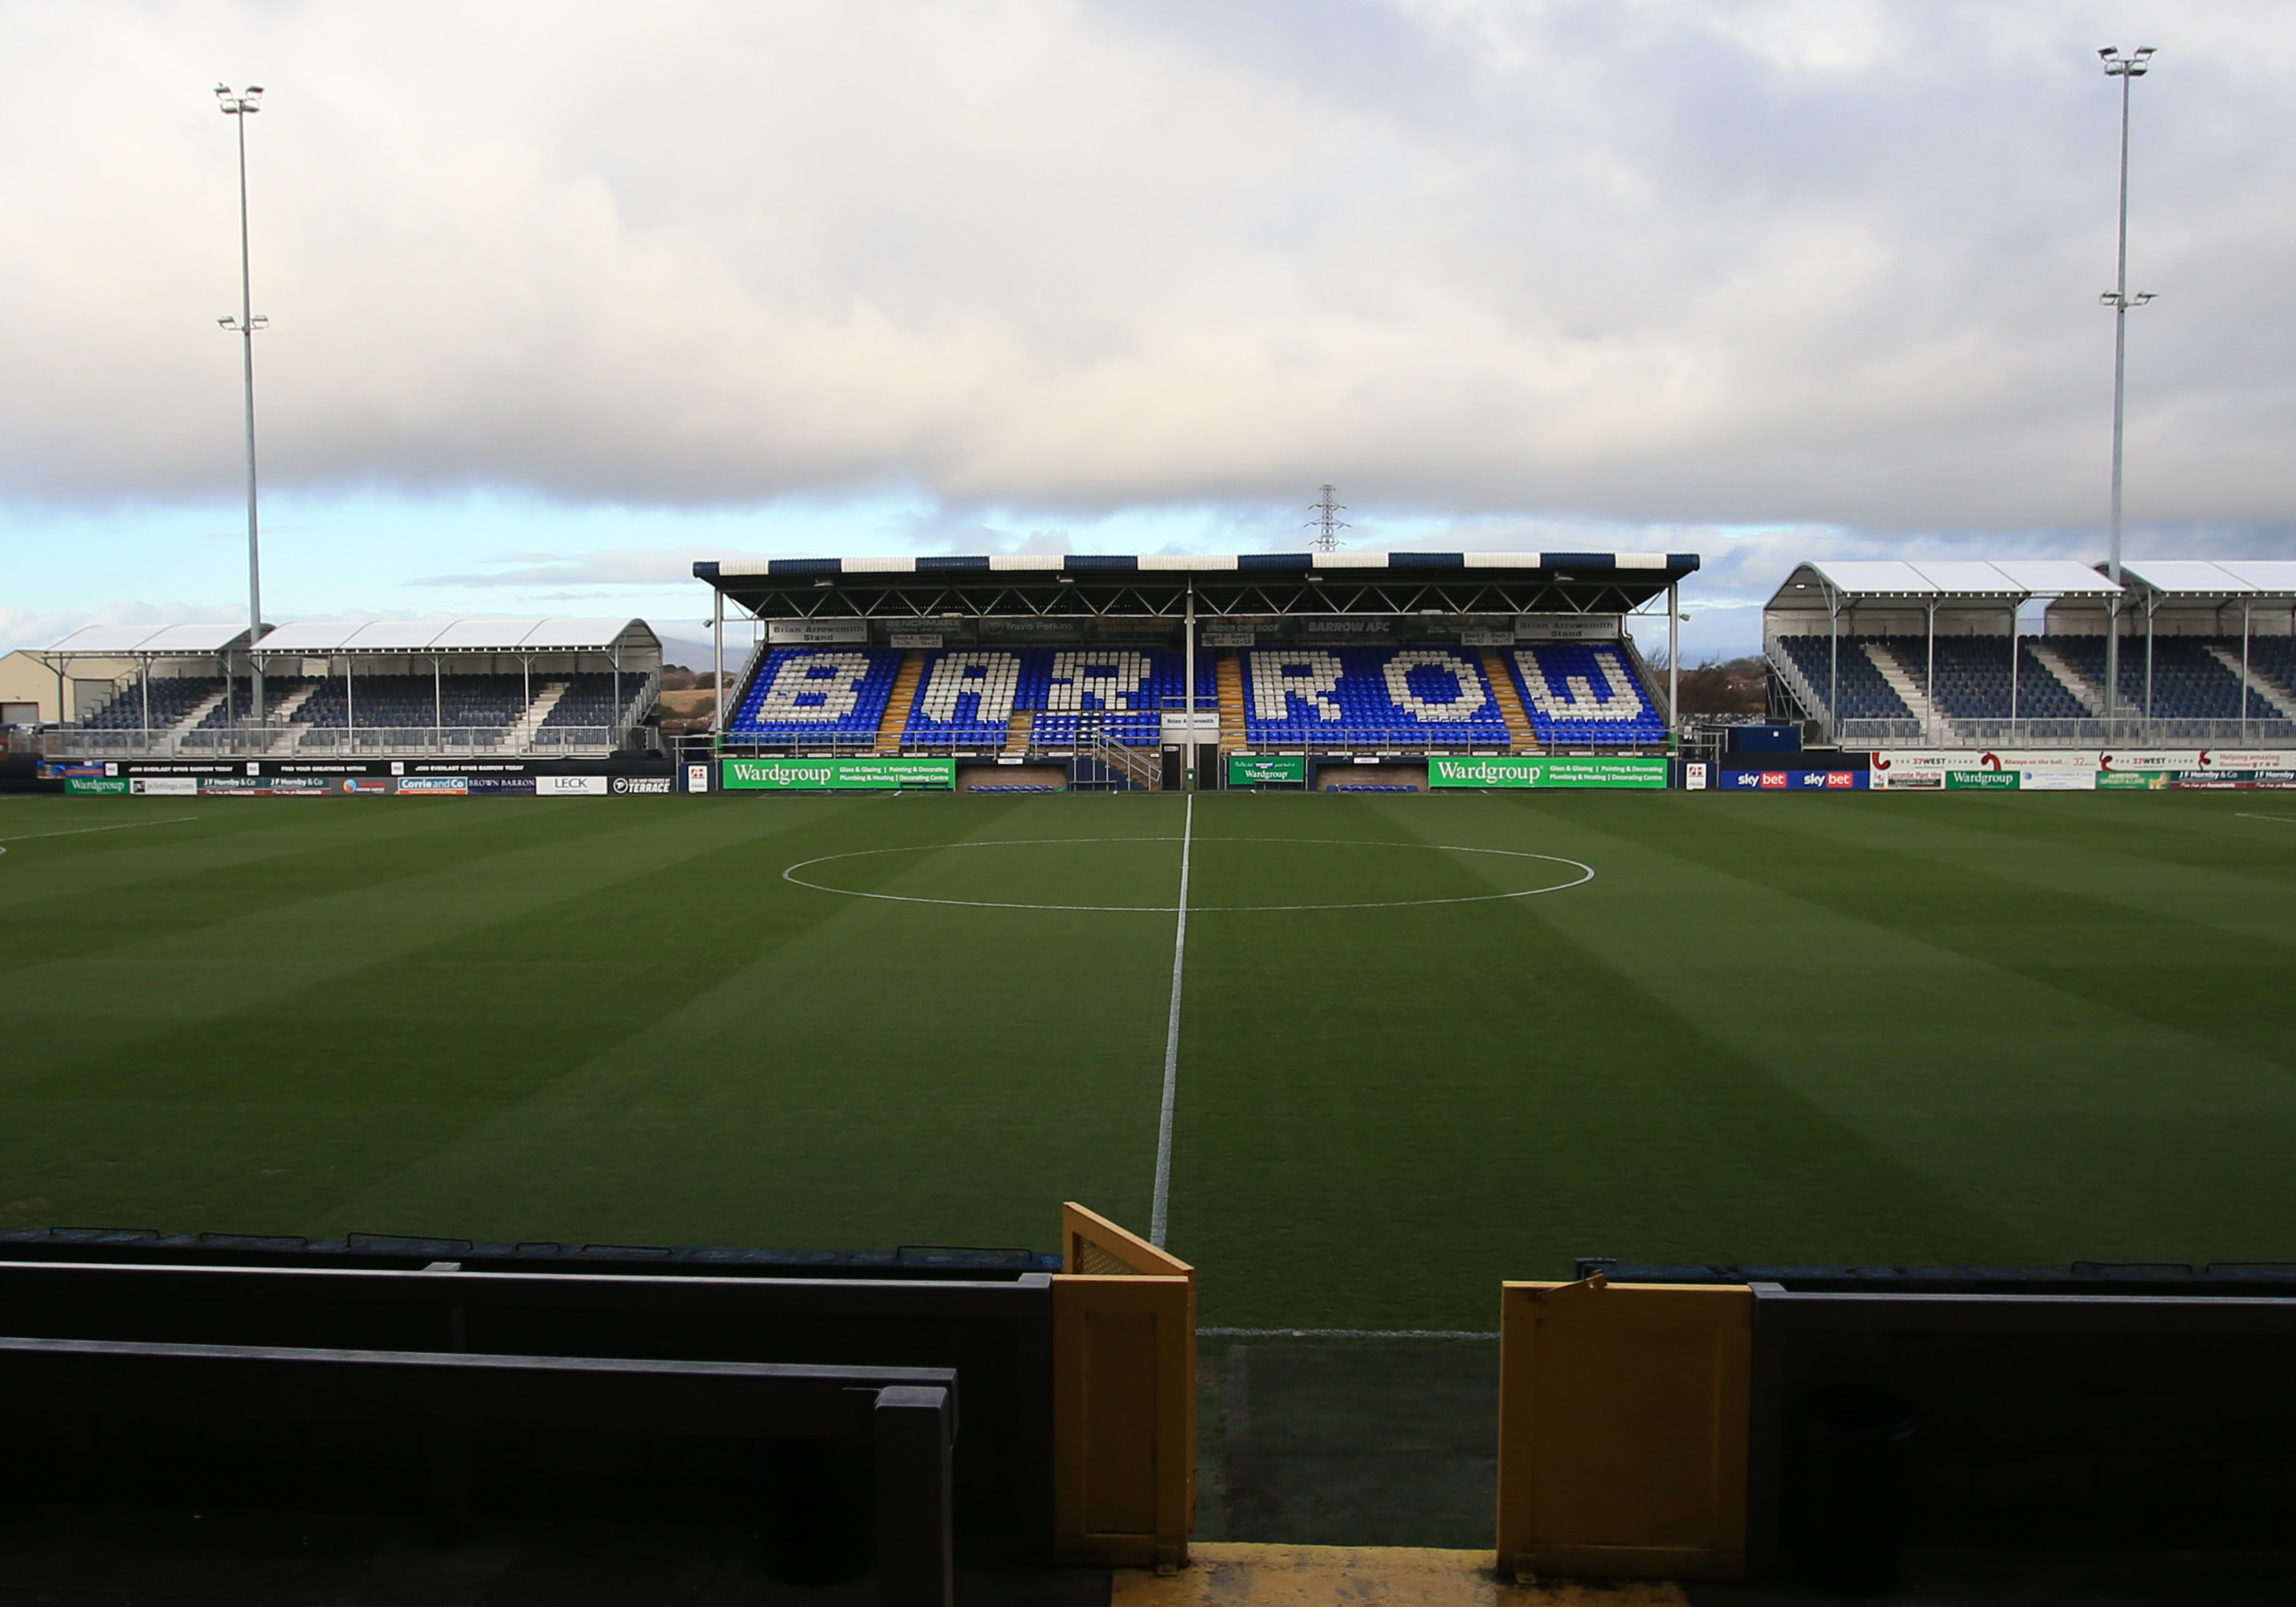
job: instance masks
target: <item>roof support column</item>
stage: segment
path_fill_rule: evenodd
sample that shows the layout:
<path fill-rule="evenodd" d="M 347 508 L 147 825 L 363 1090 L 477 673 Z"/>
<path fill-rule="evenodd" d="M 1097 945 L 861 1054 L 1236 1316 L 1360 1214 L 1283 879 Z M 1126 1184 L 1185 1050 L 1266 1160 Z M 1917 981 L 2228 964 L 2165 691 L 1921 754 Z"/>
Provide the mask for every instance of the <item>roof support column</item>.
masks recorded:
<path fill-rule="evenodd" d="M 722 589 L 713 585 L 712 649 L 713 652 L 713 706 L 709 730 L 714 738 L 721 736 L 725 726 L 724 647 L 724 612 L 725 594 Z"/>
<path fill-rule="evenodd" d="M 1667 590 L 1669 665 L 1669 729 L 1670 750 L 1679 748 L 1682 727 L 1678 697 L 1679 682 L 1678 583 L 1670 579 Z"/>
<path fill-rule="evenodd" d="M 1838 745 L 1840 719 L 1839 695 L 1840 595 L 1828 582 L 1827 592 L 1830 623 L 1830 681 L 1827 716 L 1829 738 Z"/>
<path fill-rule="evenodd" d="M 2251 601 L 2243 599 L 2242 669 L 2240 692 L 2241 704 L 2241 741 L 2244 747 L 2249 739 L 2250 709 L 2251 696 L 2250 686 Z"/>
<path fill-rule="evenodd" d="M 149 655 L 141 655 L 142 671 L 139 680 L 141 693 L 142 723 L 144 746 L 148 750 L 152 738 L 152 727 L 150 686 L 152 660 Z"/>
<path fill-rule="evenodd" d="M 2148 591 L 2145 596 L 2146 649 L 2145 660 L 2145 695 L 2144 712 L 2146 728 L 2145 740 L 2149 743 L 2155 740 L 2152 726 L 2154 717 L 2154 645 L 2156 627 L 2154 618 L 2159 600 L 2159 593 Z"/>
<path fill-rule="evenodd" d="M 2010 707 L 2011 741 L 2018 740 L 2015 729 L 2019 713 L 2020 647 L 2020 617 L 2022 599 L 2012 601 L 2010 607 L 2011 691 Z"/>
<path fill-rule="evenodd" d="M 1941 737 L 1939 708 L 1934 677 L 1936 603 L 1932 600 L 1927 606 L 1927 627 L 1925 681 L 1923 690 L 1928 709 L 1928 743 L 1934 747 Z"/>
<path fill-rule="evenodd" d="M 1183 751 L 1183 787 L 1190 792 L 1198 789 L 1194 766 L 1197 753 L 1196 712 L 1197 708 L 1195 592 L 1193 574 L 1187 583 L 1184 631 L 1184 666 L 1185 726 Z"/>

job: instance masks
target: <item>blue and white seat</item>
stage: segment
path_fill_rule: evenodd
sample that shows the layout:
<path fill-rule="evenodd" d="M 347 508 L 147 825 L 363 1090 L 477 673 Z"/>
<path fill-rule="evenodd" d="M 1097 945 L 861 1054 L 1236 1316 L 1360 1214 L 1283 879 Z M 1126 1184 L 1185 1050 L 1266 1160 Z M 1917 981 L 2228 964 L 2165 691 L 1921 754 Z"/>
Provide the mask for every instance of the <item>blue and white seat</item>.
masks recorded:
<path fill-rule="evenodd" d="M 736 742 L 798 742 L 817 741 L 849 743 L 876 735 L 903 657 L 899 650 L 801 647 L 773 649 L 753 671 L 726 734 Z"/>
<path fill-rule="evenodd" d="M 1459 648 L 1431 645 L 1403 648 L 1266 648 L 1248 650 L 1242 656 L 1247 740 L 1256 746 L 1502 747 L 1510 740 L 1504 718 L 1478 659 Z"/>
<path fill-rule="evenodd" d="M 1544 745 L 1570 747 L 1653 745 L 1665 740 L 1664 717 L 1643 687 L 1623 645 L 1614 643 L 1554 643 L 1517 645 L 1506 657 L 1534 732 Z"/>

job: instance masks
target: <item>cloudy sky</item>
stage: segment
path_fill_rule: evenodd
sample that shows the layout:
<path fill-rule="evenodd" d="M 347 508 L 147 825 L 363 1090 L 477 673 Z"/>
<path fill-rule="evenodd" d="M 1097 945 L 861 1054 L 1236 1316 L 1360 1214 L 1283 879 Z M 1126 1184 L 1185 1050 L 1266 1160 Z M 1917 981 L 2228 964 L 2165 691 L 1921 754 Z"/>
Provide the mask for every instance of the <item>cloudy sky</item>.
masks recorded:
<path fill-rule="evenodd" d="M 2296 555 L 2296 9 L 2284 4 L 1821 0 L 1106 0 L 190 4 L 0 3 L 15 89 L 0 107 L 0 288 L 10 308 L 0 429 L 0 647 L 41 642 L 88 618 L 231 617 L 245 602 L 239 346 L 214 321 L 239 306 L 234 135 L 212 85 L 266 86 L 250 135 L 268 615 L 640 613 L 686 632 L 708 611 L 694 556 L 936 551 L 1294 550 L 1319 482 L 1339 485 L 1352 546 L 1686 548 L 1709 561 L 1692 598 L 1693 653 L 1751 648 L 1757 603 L 1793 558 L 1816 553 L 2103 554 L 2119 97 L 2095 47 L 2158 45 L 2157 69 L 2136 86 L 2131 288 L 2161 295 L 2130 320 L 2129 551 Z"/>

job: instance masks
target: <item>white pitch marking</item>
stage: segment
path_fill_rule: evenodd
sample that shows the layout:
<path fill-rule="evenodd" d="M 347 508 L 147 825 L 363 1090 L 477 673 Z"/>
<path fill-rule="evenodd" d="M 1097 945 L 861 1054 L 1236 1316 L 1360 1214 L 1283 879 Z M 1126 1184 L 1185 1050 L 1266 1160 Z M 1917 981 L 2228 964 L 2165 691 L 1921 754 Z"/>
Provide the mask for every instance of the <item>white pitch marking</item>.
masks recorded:
<path fill-rule="evenodd" d="M 2287 816 L 2263 815 L 2246 812 L 2236 812 L 2238 817 L 2288 823 L 2296 823 L 2296 816 Z"/>
<path fill-rule="evenodd" d="M 1397 841 L 1312 839 L 1207 838 L 1207 841 L 1408 849 L 1538 859 L 1569 866 L 1582 873 L 1573 879 L 1553 886 L 1508 892 L 1440 898 L 1244 906 L 1199 906 L 1197 913 L 1273 913 L 1429 906 L 1521 898 L 1578 887 L 1595 879 L 1594 867 L 1574 859 L 1525 851 Z M 905 852 L 938 852 L 944 849 L 1020 846 L 1054 846 L 1086 843 L 1176 841 L 1170 837 L 1113 837 L 1106 838 L 981 840 L 857 851 L 816 857 L 785 867 L 782 878 L 796 885 L 843 896 L 880 900 L 971 907 L 1095 913 L 1176 913 L 1178 906 L 1042 904 L 930 898 L 838 888 L 802 878 L 796 873 L 817 865 L 846 859 Z"/>
<path fill-rule="evenodd" d="M 69 835 L 83 834 L 196 820 L 197 816 L 168 817 L 158 820 L 125 823 L 118 824 L 22 835 L 0 839 L 0 842 L 21 841 Z"/>
<path fill-rule="evenodd" d="M 1185 817 L 1167 1041 L 1164 1058 L 1157 1154 L 1149 1241 L 1160 1249 L 1166 1242 L 1175 1114 L 1192 845 L 1193 794 L 1188 795 Z"/>

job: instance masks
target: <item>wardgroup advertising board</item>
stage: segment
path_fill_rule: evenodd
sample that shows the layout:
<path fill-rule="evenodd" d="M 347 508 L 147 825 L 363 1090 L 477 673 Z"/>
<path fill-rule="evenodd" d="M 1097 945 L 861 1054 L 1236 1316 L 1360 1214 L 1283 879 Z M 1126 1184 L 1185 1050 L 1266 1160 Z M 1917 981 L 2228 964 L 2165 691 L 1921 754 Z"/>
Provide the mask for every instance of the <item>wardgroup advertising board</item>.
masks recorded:
<path fill-rule="evenodd" d="M 1580 788 L 1666 788 L 1669 761 L 1663 756 L 1572 757 L 1539 755 L 1492 755 L 1470 758 L 1430 758 L 1430 787 Z"/>
<path fill-rule="evenodd" d="M 754 790 L 814 791 L 897 789 L 904 787 L 954 789 L 955 765 L 954 758 L 887 755 L 849 758 L 726 758 L 721 761 L 721 786 L 729 791 Z"/>
<path fill-rule="evenodd" d="M 1227 783 L 1231 788 L 1270 784 L 1305 785 L 1307 759 L 1301 756 L 1255 756 L 1231 754 L 1228 758 Z"/>

